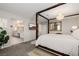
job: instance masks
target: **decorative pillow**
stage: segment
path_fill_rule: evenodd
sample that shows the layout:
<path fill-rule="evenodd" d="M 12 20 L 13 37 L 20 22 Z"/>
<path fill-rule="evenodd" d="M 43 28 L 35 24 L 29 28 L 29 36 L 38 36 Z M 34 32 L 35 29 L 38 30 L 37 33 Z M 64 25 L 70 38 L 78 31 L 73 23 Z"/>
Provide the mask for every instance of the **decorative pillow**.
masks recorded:
<path fill-rule="evenodd" d="M 79 39 L 79 29 L 76 30 L 71 34 L 74 38 Z"/>

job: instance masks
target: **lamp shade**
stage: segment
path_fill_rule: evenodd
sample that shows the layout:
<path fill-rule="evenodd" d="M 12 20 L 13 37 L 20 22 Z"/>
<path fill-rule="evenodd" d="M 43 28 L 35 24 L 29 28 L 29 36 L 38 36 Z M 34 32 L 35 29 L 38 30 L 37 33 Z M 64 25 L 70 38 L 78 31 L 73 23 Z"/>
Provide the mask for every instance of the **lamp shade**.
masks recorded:
<path fill-rule="evenodd" d="M 74 25 L 72 27 L 73 31 L 74 30 L 78 28 L 78 26 Z"/>

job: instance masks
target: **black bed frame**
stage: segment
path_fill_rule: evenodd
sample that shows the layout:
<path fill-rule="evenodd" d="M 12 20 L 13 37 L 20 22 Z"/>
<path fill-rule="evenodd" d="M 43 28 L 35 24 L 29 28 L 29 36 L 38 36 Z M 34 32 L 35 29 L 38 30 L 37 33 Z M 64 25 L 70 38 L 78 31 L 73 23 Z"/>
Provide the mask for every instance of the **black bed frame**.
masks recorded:
<path fill-rule="evenodd" d="M 40 45 L 39 45 L 36 47 L 44 50 L 48 52 L 55 55 L 56 56 L 68 56 L 70 55 L 66 54 L 60 52 L 53 49 L 51 49 L 47 47 Z M 55 53 L 56 54 L 54 54 L 54 53 Z"/>
<path fill-rule="evenodd" d="M 47 20 L 48 22 L 48 35 L 49 33 L 49 21 L 52 20 L 56 19 L 57 18 L 49 19 L 43 15 L 41 15 L 41 13 L 52 9 L 56 8 L 65 4 L 67 3 L 59 3 L 55 5 L 45 9 L 40 11 L 36 13 L 36 40 L 37 40 L 39 32 L 38 27 L 38 16 L 39 16 Z M 68 56 L 67 54 L 61 53 L 52 49 L 50 49 L 46 47 L 39 45 L 41 47 L 48 50 L 61 54 L 61 55 Z M 65 16 L 65 17 L 69 17 L 79 15 L 79 13 L 75 14 Z"/>

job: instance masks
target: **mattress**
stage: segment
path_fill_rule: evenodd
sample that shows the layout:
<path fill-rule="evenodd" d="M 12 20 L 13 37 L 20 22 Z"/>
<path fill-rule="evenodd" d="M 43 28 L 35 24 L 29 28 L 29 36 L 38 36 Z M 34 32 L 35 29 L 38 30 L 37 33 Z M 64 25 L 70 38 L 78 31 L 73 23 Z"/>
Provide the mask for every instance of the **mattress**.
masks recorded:
<path fill-rule="evenodd" d="M 41 36 L 37 39 L 36 44 L 36 46 L 41 45 L 47 47 L 51 49 L 54 49 L 55 50 L 69 55 L 76 56 L 78 55 L 78 40 L 77 40 L 71 36 L 69 35 L 55 34 L 46 34 Z"/>

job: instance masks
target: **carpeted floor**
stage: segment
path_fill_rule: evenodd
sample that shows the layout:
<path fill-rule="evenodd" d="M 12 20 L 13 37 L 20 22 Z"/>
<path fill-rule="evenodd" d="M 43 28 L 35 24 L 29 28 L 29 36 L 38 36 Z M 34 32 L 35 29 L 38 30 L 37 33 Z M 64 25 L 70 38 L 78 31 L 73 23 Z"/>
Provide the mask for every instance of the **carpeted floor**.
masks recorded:
<path fill-rule="evenodd" d="M 26 43 L 21 43 L 7 48 L 1 49 L 0 50 L 0 56 L 28 56 L 28 53 L 34 49 L 35 47 L 35 45 L 34 44 L 30 44 L 30 42 L 24 42 Z"/>
<path fill-rule="evenodd" d="M 35 46 L 33 41 L 31 42 L 26 42 L 18 44 L 15 45 L 7 48 L 1 49 L 0 50 L 0 56 L 57 56 L 55 54 L 51 54 L 47 52 L 44 50 L 40 49 L 36 47 Z"/>
<path fill-rule="evenodd" d="M 34 49 L 27 55 L 32 56 L 56 56 L 58 55 L 52 54 L 44 50 L 37 48 Z"/>

